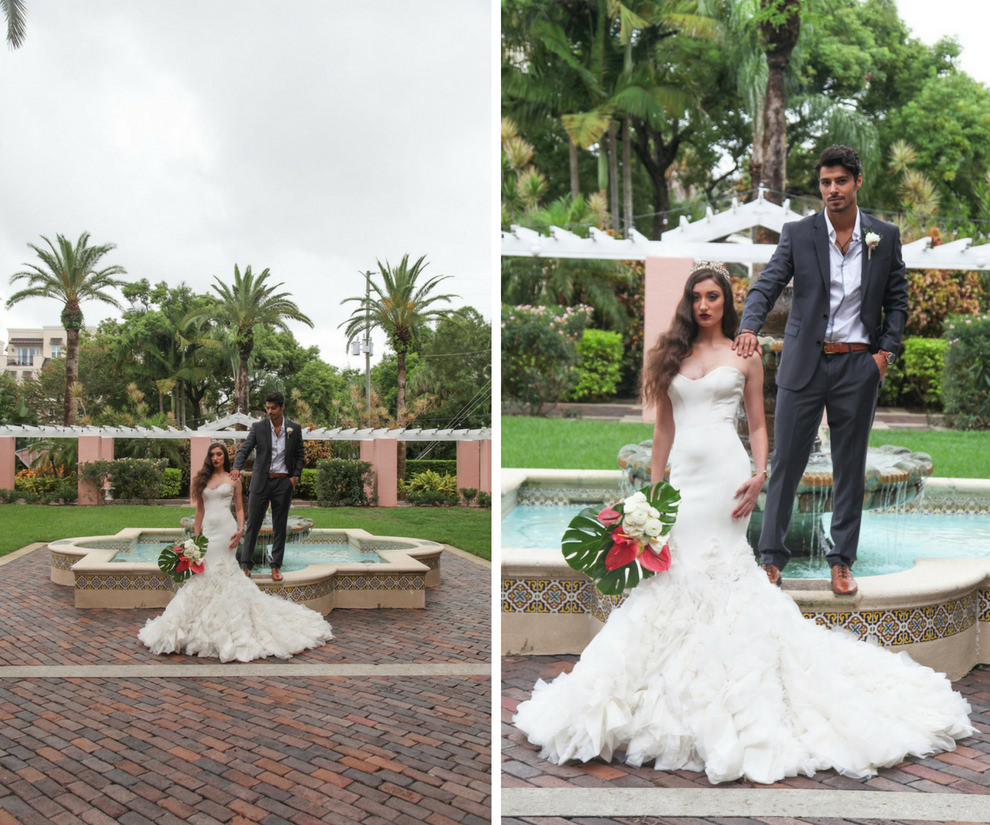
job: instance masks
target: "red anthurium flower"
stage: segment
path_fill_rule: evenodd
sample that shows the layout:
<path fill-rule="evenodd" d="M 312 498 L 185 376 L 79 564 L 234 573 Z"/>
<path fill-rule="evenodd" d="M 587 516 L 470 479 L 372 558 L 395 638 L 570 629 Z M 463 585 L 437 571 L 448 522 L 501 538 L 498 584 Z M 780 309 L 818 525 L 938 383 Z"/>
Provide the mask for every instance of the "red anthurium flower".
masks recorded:
<path fill-rule="evenodd" d="M 177 562 L 176 568 L 176 572 L 182 572 L 190 568 L 190 563 L 188 559 L 184 556 L 180 555 Z"/>
<path fill-rule="evenodd" d="M 203 562 L 196 562 L 189 565 L 189 566 L 193 573 L 200 574 L 204 572 L 204 566 Z"/>
<path fill-rule="evenodd" d="M 642 553 L 639 557 L 640 564 L 645 568 L 654 572 L 663 572 L 669 569 L 671 562 L 671 556 L 669 547 L 666 543 L 658 554 L 653 548 L 648 544 L 644 548 Z"/>
<path fill-rule="evenodd" d="M 612 535 L 614 544 L 606 556 L 605 565 L 608 570 L 615 570 L 634 561 L 640 553 L 641 546 L 638 540 L 628 536 L 617 529 Z"/>
<path fill-rule="evenodd" d="M 599 513 L 597 518 L 603 525 L 608 526 L 617 522 L 622 518 L 623 515 L 610 506 L 604 509 Z"/>

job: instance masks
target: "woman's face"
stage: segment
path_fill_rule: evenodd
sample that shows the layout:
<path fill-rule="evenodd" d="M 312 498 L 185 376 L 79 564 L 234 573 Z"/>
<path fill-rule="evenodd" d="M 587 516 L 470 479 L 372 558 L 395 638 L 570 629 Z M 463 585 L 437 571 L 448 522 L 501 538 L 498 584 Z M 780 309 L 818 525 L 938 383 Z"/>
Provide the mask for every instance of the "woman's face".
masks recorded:
<path fill-rule="evenodd" d="M 216 470 L 223 470 L 225 457 L 225 451 L 220 448 L 213 448 L 210 452 L 211 463 L 215 471 Z"/>
<path fill-rule="evenodd" d="M 724 294 L 718 283 L 712 278 L 707 278 L 694 285 L 692 292 L 692 308 L 694 318 L 699 327 L 704 328 L 721 325 L 724 309 Z"/>

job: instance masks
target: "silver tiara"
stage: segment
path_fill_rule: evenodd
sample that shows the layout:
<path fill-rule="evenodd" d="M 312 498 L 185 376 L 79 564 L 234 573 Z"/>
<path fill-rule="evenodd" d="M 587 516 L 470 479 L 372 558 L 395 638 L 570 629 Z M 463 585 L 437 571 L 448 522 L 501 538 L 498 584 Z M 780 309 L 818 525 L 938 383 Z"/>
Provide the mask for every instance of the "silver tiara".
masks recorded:
<path fill-rule="evenodd" d="M 724 278 L 727 282 L 731 282 L 731 277 L 726 267 L 721 262 L 703 261 L 697 261 L 689 274 L 689 277 L 701 271 L 710 271 Z"/>

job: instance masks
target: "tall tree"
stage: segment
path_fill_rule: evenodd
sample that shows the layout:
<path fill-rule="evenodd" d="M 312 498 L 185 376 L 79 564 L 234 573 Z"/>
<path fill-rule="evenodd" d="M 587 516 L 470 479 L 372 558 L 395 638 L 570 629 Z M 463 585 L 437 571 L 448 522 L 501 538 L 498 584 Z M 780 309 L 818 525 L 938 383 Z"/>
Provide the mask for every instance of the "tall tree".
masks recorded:
<path fill-rule="evenodd" d="M 27 244 L 41 259 L 41 265 L 25 263 L 29 270 L 11 275 L 11 284 L 24 279 L 29 286 L 12 295 L 7 302 L 7 308 L 27 298 L 51 298 L 62 302 L 61 322 L 66 331 L 65 390 L 64 396 L 63 423 L 68 427 L 76 422 L 77 408 L 73 387 L 77 380 L 78 364 L 79 334 L 84 322 L 81 301 L 92 299 L 120 308 L 119 302 L 105 290 L 121 286 L 125 283 L 113 276 L 127 274 L 123 266 L 117 265 L 96 269 L 100 261 L 116 245 L 108 244 L 92 247 L 88 245 L 89 233 L 83 232 L 74 246 L 61 234 L 57 235 L 57 247 L 47 237 L 41 236 L 48 248 Z"/>
<path fill-rule="evenodd" d="M 248 362 L 254 347 L 254 331 L 256 326 L 276 327 L 288 331 L 286 320 L 298 321 L 313 328 L 313 321 L 304 314 L 286 292 L 276 292 L 284 283 L 269 284 L 270 271 L 267 267 L 256 277 L 249 265 L 242 274 L 235 263 L 233 286 L 228 285 L 215 276 L 212 288 L 219 297 L 211 307 L 192 314 L 190 321 L 207 318 L 229 328 L 234 332 L 239 361 L 234 391 L 235 411 L 247 414 L 249 406 Z"/>
<path fill-rule="evenodd" d="M 448 294 L 433 294 L 438 285 L 452 276 L 432 276 L 422 282 L 418 281 L 427 265 L 424 254 L 410 267 L 407 253 L 397 266 L 391 266 L 387 260 L 377 262 L 382 282 L 378 283 L 369 275 L 365 275 L 369 289 L 369 295 L 348 298 L 341 302 L 357 304 L 349 320 L 343 323 L 349 344 L 368 328 L 378 328 L 385 334 L 397 358 L 397 419 L 404 424 L 406 413 L 406 357 L 417 338 L 430 322 L 437 321 L 452 315 L 452 311 L 438 306 L 440 302 L 447 303 L 459 296 Z M 404 477 L 405 453 L 400 448 L 399 463 L 399 478 Z"/>
<path fill-rule="evenodd" d="M 22 0 L 0 0 L 0 5 L 3 9 L 4 16 L 7 22 L 7 31 L 6 38 L 8 46 L 13 49 L 20 47 L 24 40 L 26 28 L 26 3 Z"/>

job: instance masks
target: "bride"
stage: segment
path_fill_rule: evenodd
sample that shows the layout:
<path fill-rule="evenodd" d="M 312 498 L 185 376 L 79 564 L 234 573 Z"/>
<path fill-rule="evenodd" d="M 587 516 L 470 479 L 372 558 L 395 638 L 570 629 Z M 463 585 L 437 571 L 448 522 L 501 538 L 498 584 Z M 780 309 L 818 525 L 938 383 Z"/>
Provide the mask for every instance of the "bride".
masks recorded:
<path fill-rule="evenodd" d="M 209 448 L 206 460 L 191 485 L 191 497 L 195 504 L 194 534 L 204 534 L 208 540 L 203 572 L 187 579 L 161 615 L 148 621 L 138 634 L 140 640 L 156 654 L 180 652 L 219 659 L 223 662 L 235 660 L 246 662 L 270 656 L 286 658 L 307 649 L 316 647 L 333 638 L 330 625 L 316 611 L 263 592 L 242 573 L 234 554 L 243 533 L 244 516 L 240 481 L 232 482 L 229 476 L 231 464 L 225 445 L 215 442 Z M 235 505 L 236 523 L 231 511 L 232 499 Z"/>
<path fill-rule="evenodd" d="M 805 619 L 791 598 L 768 582 L 745 538 L 747 523 L 765 479 L 768 450 L 762 399 L 762 365 L 759 359 L 740 359 L 730 347 L 738 321 L 727 271 L 719 264 L 699 264 L 691 273 L 671 326 L 652 349 L 643 382 L 643 398 L 657 408 L 652 461 L 653 480 L 661 480 L 669 456 L 672 484 L 683 496 L 670 538 L 671 567 L 636 586 L 582 653 L 579 663 L 549 684 L 538 680 L 531 699 L 521 704 L 513 721 L 546 758 L 558 764 L 571 760 L 611 759 L 618 751 L 635 767 L 652 761 L 657 770 L 704 770 L 712 784 L 744 777 L 760 784 L 831 768 L 850 777 L 867 777 L 906 758 L 955 748 L 955 740 L 972 734 L 968 705 L 942 674 L 841 631 L 830 631 Z M 735 432 L 734 418 L 741 399 L 746 406 L 755 471 Z"/>

